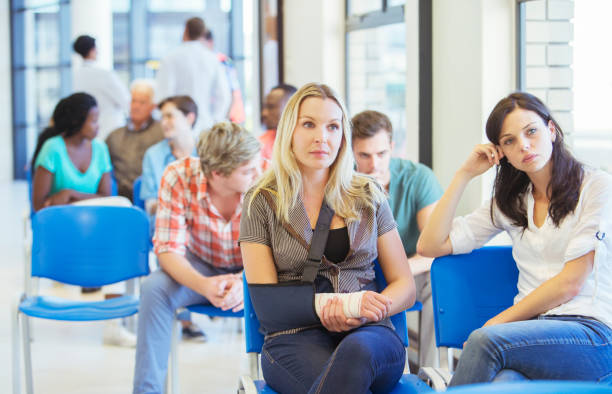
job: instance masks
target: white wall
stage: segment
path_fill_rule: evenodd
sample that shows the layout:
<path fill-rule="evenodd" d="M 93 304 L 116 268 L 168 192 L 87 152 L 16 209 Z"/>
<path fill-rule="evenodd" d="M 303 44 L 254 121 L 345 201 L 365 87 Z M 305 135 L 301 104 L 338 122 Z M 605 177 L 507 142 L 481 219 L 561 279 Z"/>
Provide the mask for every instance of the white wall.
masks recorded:
<path fill-rule="evenodd" d="M 443 187 L 448 186 L 455 172 L 475 145 L 484 141 L 484 127 L 489 113 L 498 100 L 515 89 L 514 0 L 471 0 L 467 1 L 435 0 L 433 5 L 433 168 Z M 480 205 L 483 195 L 490 195 L 490 180 L 481 177 L 472 181 L 465 192 L 458 209 L 458 214 L 465 214 Z"/>
<path fill-rule="evenodd" d="M 102 67 L 108 69 L 113 69 L 113 32 L 112 7 L 111 0 L 72 0 L 70 4 L 71 16 L 71 37 L 72 43 L 79 36 L 84 34 L 92 36 L 96 39 L 96 47 L 98 52 L 97 63 Z M 72 62 L 79 67 L 81 62 L 81 57 L 73 52 Z"/>
<path fill-rule="evenodd" d="M 0 182 L 6 182 L 13 179 L 12 113 L 11 63 L 10 38 L 10 5 L 8 1 L 6 2 L 1 2 L 0 9 L 0 85 L 3 89 L 0 89 Z"/>
<path fill-rule="evenodd" d="M 345 20 L 344 1 L 311 0 L 306 2 L 301 0 L 285 0 L 283 7 L 283 28 L 284 76 L 285 82 L 299 87 L 309 82 L 317 82 L 327 84 L 343 96 L 345 91 L 344 75 L 345 41 Z"/>

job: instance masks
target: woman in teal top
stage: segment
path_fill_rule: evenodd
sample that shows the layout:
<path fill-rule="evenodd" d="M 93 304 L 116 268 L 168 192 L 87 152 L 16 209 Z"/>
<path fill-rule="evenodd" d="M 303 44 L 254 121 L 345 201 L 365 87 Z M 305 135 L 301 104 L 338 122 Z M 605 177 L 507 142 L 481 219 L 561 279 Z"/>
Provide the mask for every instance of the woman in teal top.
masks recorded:
<path fill-rule="evenodd" d="M 60 205 L 91 198 L 111 196 L 111 182 L 110 173 L 112 169 L 108 149 L 104 143 L 94 139 L 98 132 L 98 119 L 99 113 L 96 101 L 93 97 L 85 93 L 75 93 L 61 100 L 57 105 L 52 116 L 53 126 L 44 130 L 39 137 L 32 162 L 34 171 L 32 196 L 34 211 L 52 205 Z"/>

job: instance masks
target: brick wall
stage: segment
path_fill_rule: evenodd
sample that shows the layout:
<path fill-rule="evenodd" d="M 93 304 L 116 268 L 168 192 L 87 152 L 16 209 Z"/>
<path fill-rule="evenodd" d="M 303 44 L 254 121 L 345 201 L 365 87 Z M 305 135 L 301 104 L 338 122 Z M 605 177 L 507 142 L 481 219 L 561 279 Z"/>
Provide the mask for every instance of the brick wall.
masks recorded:
<path fill-rule="evenodd" d="M 573 106 L 573 72 L 571 67 L 573 55 L 573 49 L 571 45 L 573 38 L 573 32 L 574 0 L 533 0 L 525 3 L 526 10 L 525 15 L 525 89 L 543 100 L 548 106 L 569 138 L 574 129 L 572 112 Z"/>

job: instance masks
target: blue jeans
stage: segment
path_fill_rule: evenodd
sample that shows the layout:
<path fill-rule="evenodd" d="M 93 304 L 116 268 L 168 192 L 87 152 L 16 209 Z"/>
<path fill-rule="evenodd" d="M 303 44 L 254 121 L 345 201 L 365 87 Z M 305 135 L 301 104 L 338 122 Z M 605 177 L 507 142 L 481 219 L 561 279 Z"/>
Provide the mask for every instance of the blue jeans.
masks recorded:
<path fill-rule="evenodd" d="M 364 326 L 349 332 L 333 333 L 321 327 L 305 330 L 295 334 L 281 335 L 266 339 L 262 351 L 261 361 L 263 373 L 267 384 L 279 393 L 336 393 L 340 392 L 353 393 L 389 392 L 402 375 L 406 360 L 404 347 L 394 331 L 384 326 Z"/>
<path fill-rule="evenodd" d="M 578 316 L 541 316 L 536 319 L 483 327 L 472 332 L 465 346 L 450 384 L 452 386 L 484 382 L 522 379 L 537 380 L 565 380 L 596 381 L 612 385 L 612 330 L 606 325 L 596 320 Z"/>
<path fill-rule="evenodd" d="M 171 331 L 176 309 L 193 304 L 209 304 L 208 300 L 198 293 L 186 287 L 181 285 L 160 269 L 154 272 L 142 282 L 140 293 L 140 304 L 138 318 L 138 324 L 133 393 L 160 393 L 164 391 L 171 340 Z M 206 276 L 213 276 L 237 271 L 241 269 L 229 270 L 218 268 L 204 262 L 187 251 L 186 257 L 197 271 Z"/>

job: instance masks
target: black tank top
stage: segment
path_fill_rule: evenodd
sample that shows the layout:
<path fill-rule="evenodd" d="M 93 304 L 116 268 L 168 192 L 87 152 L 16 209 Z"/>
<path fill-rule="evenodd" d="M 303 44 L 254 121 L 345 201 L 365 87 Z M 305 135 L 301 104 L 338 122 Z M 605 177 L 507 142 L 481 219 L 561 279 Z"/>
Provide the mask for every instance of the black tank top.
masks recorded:
<path fill-rule="evenodd" d="M 350 241 L 348 231 L 348 229 L 345 225 L 345 227 L 334 229 L 330 229 L 324 253 L 325 257 L 330 261 L 337 264 L 345 260 L 348 254 L 350 247 Z"/>

